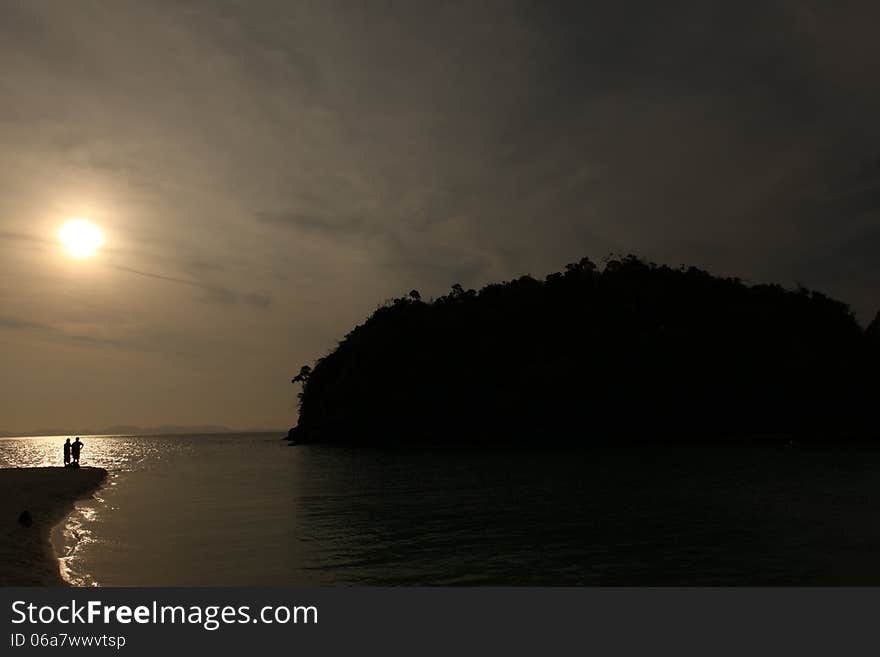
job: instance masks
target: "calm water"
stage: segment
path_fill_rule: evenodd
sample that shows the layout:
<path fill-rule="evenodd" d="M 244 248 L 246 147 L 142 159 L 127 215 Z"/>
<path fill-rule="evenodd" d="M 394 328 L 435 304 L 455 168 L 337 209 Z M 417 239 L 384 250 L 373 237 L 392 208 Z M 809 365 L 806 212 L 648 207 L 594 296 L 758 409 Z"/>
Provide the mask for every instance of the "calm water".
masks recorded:
<path fill-rule="evenodd" d="M 863 446 L 786 448 L 774 446 L 610 449 L 572 451 L 427 449 L 379 450 L 287 446 L 275 434 L 138 437 L 84 437 L 83 464 L 106 467 L 112 475 L 93 500 L 81 503 L 55 537 L 69 580 L 84 585 L 503 584 L 769 584 L 880 583 L 880 450 Z M 0 439 L 0 466 L 58 465 L 62 438 Z"/>

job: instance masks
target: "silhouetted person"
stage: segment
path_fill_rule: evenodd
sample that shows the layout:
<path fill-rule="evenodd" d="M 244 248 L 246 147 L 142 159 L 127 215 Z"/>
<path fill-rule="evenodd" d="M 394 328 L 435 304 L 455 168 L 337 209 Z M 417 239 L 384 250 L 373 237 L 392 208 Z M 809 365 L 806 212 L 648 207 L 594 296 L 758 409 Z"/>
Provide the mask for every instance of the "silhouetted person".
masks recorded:
<path fill-rule="evenodd" d="M 75 467 L 79 467 L 79 461 L 81 449 L 83 444 L 77 436 L 75 440 L 72 444 L 71 448 L 73 463 Z"/>
<path fill-rule="evenodd" d="M 71 459 L 71 444 L 69 436 L 63 446 L 63 458 L 65 467 L 69 467 Z"/>

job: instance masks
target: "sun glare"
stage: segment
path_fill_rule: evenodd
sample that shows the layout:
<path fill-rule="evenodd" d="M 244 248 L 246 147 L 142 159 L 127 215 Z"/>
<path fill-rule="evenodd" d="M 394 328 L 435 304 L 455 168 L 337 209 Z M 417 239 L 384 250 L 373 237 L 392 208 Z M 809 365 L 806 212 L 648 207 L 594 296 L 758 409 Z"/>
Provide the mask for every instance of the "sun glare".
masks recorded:
<path fill-rule="evenodd" d="M 100 229 L 89 221 L 81 219 L 67 221 L 59 231 L 58 237 L 68 252 L 76 258 L 87 258 L 93 256 L 104 241 L 104 236 Z"/>

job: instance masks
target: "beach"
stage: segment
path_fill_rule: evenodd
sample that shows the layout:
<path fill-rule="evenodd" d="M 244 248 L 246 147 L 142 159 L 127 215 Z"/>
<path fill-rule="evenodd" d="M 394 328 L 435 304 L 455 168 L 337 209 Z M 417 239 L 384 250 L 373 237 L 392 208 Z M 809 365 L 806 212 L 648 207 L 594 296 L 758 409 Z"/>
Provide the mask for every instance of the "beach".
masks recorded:
<path fill-rule="evenodd" d="M 53 526 L 61 522 L 72 509 L 76 500 L 87 497 L 101 485 L 107 476 L 106 469 L 91 467 L 74 468 L 52 467 L 0 468 L 0 488 L 3 492 L 0 502 L 0 516 L 3 520 L 4 530 L 0 537 L 0 586 L 58 586 L 66 584 L 60 574 L 59 563 L 51 544 L 50 537 Z M 26 510 L 29 517 L 21 518 Z"/>

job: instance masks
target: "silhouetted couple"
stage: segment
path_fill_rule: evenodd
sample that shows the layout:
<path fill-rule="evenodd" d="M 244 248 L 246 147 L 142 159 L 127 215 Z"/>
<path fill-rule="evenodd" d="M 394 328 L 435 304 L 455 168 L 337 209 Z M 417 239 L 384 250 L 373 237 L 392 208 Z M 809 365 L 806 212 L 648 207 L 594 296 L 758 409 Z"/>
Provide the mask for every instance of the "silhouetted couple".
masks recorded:
<path fill-rule="evenodd" d="M 64 457 L 64 463 L 65 467 L 79 467 L 80 452 L 83 444 L 77 436 L 73 444 L 68 437 L 63 447 Z"/>

